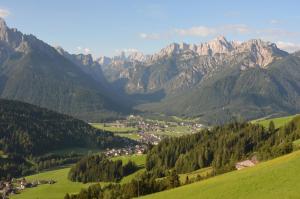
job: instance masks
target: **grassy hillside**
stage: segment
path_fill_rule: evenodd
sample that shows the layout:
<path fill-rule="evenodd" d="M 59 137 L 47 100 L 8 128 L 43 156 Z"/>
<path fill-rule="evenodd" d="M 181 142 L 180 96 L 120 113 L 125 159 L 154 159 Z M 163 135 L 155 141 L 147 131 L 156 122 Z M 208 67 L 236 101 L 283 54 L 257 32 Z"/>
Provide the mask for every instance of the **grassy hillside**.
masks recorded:
<path fill-rule="evenodd" d="M 265 199 L 299 198 L 299 192 L 300 186 L 299 182 L 300 174 L 300 151 L 296 151 L 296 152 L 262 163 L 254 167 L 238 171 L 232 172 L 205 180 L 192 184 L 184 186 L 171 190 L 143 197 L 143 198 L 148 199 L 172 198 L 173 199 L 179 198 L 196 199 L 200 198 L 211 199 L 226 199 L 237 198 L 250 199 L 254 198 L 259 199 Z"/>
<path fill-rule="evenodd" d="M 21 192 L 21 194 L 16 195 L 12 195 L 11 199 L 39 199 L 43 198 L 44 199 L 62 199 L 66 193 L 78 193 L 82 188 L 86 188 L 93 183 L 89 183 L 85 184 L 68 180 L 68 173 L 71 168 L 64 168 L 62 169 L 54 170 L 40 173 L 35 175 L 27 176 L 26 179 L 30 181 L 39 180 L 47 180 L 52 179 L 58 182 L 52 185 L 41 185 L 35 188 L 27 189 Z M 130 160 L 134 161 L 138 165 L 142 167 L 145 163 L 146 155 L 142 155 L 138 156 L 135 155 L 131 156 L 122 156 L 114 158 L 114 160 L 119 159 L 123 160 L 123 164 L 125 164 Z M 144 169 L 141 169 L 136 172 L 123 178 L 120 183 L 125 183 L 130 181 L 138 174 L 144 171 Z M 101 182 L 100 181 L 101 186 L 109 183 Z"/>
<path fill-rule="evenodd" d="M 66 192 L 72 193 L 76 193 L 80 191 L 81 188 L 86 188 L 91 184 L 85 184 L 76 182 L 72 182 L 67 179 L 68 171 L 69 173 L 70 168 L 63 168 L 65 169 L 61 169 L 50 171 L 49 171 L 26 177 L 26 179 L 30 181 L 39 180 L 47 180 L 52 179 L 58 182 L 52 185 L 45 184 L 47 185 L 41 185 L 35 188 L 32 188 L 24 190 L 21 194 L 11 196 L 11 199 L 42 199 L 40 198 L 47 199 L 59 199 L 63 198 Z"/>
<path fill-rule="evenodd" d="M 198 174 L 199 176 L 200 174 L 200 177 L 204 178 L 208 175 L 211 174 L 212 170 L 213 170 L 212 167 L 209 167 L 201 169 L 195 171 L 183 174 L 179 174 L 180 181 L 181 183 L 185 183 L 185 182 L 187 175 L 190 180 L 192 179 L 196 179 Z"/>
<path fill-rule="evenodd" d="M 137 155 L 125 156 L 121 156 L 112 158 L 112 160 L 122 160 L 123 164 L 127 164 L 129 160 L 130 160 L 136 163 L 138 166 L 143 167 L 145 165 L 146 159 L 146 155 L 144 154 L 142 155 Z"/>
<path fill-rule="evenodd" d="M 146 159 L 146 155 L 144 154 L 145 155 L 140 155 L 122 156 L 111 158 L 114 160 L 122 160 L 123 164 L 127 164 L 129 160 L 130 160 L 136 163 L 141 169 L 140 169 L 134 173 L 130 175 L 123 177 L 120 182 L 121 184 L 130 182 L 132 180 L 138 175 L 144 172 L 145 170 L 144 166 L 145 166 Z"/>
<path fill-rule="evenodd" d="M 292 115 L 284 117 L 275 118 L 267 119 L 260 119 L 254 120 L 251 122 L 256 123 L 263 125 L 264 127 L 268 127 L 268 126 L 271 120 L 272 121 L 273 121 L 275 125 L 276 128 L 278 128 L 286 124 L 292 120 L 294 118 L 300 114 L 296 114 L 298 115 Z"/>

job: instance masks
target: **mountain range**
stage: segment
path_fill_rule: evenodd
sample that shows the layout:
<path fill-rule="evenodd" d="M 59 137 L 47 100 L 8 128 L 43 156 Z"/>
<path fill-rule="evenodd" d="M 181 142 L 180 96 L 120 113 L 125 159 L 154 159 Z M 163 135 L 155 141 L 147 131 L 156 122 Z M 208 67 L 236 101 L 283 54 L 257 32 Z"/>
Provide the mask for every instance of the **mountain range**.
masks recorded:
<path fill-rule="evenodd" d="M 276 44 L 258 39 L 253 39 L 245 42 L 227 41 L 225 37 L 220 36 L 211 41 L 197 45 L 181 43 L 181 44 L 174 43 L 152 55 L 129 56 L 125 59 L 112 59 L 104 64 L 103 68 L 104 74 L 109 81 L 133 96 L 144 95 L 148 96 L 135 107 L 140 110 L 154 113 L 158 112 L 170 115 L 177 115 L 185 117 L 197 117 L 206 123 L 222 123 L 238 119 L 247 120 L 260 117 L 295 113 L 299 111 L 299 97 L 300 89 L 299 80 L 300 64 L 299 53 L 290 54 L 278 48 Z"/>
<path fill-rule="evenodd" d="M 44 107 L 88 121 L 93 121 L 116 118 L 129 113 L 136 112 L 148 114 L 158 113 L 188 117 L 195 117 L 208 124 L 222 123 L 237 119 L 243 119 L 247 120 L 260 117 L 289 114 L 299 112 L 300 108 L 300 59 L 299 52 L 290 54 L 280 49 L 273 43 L 255 39 L 243 42 L 235 41 L 229 41 L 222 35 L 208 42 L 197 44 L 173 43 L 151 55 L 135 52 L 129 55 L 122 54 L 114 57 L 101 57 L 95 59 L 90 55 L 69 53 L 59 46 L 55 48 L 38 39 L 34 35 L 24 35 L 16 29 L 7 27 L 5 21 L 1 18 L 0 23 L 0 97 L 18 100 Z"/>
<path fill-rule="evenodd" d="M 51 109 L 59 112 L 68 114 L 87 121 L 94 121 L 114 117 L 118 117 L 119 113 L 126 110 L 121 104 L 117 102 L 118 97 L 112 93 L 103 77 L 101 67 L 89 59 L 89 56 L 83 55 L 70 55 L 51 46 L 31 35 L 26 35 L 15 29 L 7 27 L 5 22 L 2 18 L 0 21 L 0 95 L 2 98 L 18 100 L 26 102 Z"/>

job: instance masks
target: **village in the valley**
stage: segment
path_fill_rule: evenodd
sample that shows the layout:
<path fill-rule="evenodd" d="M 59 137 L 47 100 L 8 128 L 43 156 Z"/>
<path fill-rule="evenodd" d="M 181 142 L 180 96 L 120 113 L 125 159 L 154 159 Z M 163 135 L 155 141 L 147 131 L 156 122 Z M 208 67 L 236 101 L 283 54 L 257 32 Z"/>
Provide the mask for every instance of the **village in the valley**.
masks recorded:
<path fill-rule="evenodd" d="M 145 119 L 141 116 L 129 115 L 126 119 L 122 120 L 117 120 L 113 122 L 103 124 L 103 129 L 109 130 L 121 136 L 128 137 L 137 141 L 139 141 L 137 145 L 119 149 L 107 149 L 105 153 L 108 157 L 120 156 L 125 155 L 132 155 L 134 154 L 139 155 L 145 153 L 148 145 L 157 145 L 163 138 L 168 137 L 176 137 L 185 135 L 195 133 L 206 127 L 202 124 L 194 121 L 168 121 Z M 125 131 L 119 131 L 123 129 Z"/>
<path fill-rule="evenodd" d="M 134 145 L 123 148 L 107 148 L 103 153 L 108 157 L 113 157 L 135 155 L 141 155 L 146 153 L 149 145 L 157 145 L 163 138 L 168 137 L 176 137 L 198 132 L 200 130 L 205 126 L 197 122 L 187 121 L 182 121 L 178 122 L 172 121 L 162 121 L 146 119 L 140 116 L 129 115 L 126 119 L 122 120 L 118 120 L 113 122 L 101 124 L 103 129 L 110 131 L 118 135 L 136 140 L 138 142 Z M 43 180 L 29 181 L 24 178 L 20 179 L 12 179 L 8 181 L 0 181 L 0 195 L 5 199 L 10 195 L 21 193 L 20 192 L 25 189 L 32 188 L 45 184 L 52 184 L 57 183 L 53 180 Z"/>

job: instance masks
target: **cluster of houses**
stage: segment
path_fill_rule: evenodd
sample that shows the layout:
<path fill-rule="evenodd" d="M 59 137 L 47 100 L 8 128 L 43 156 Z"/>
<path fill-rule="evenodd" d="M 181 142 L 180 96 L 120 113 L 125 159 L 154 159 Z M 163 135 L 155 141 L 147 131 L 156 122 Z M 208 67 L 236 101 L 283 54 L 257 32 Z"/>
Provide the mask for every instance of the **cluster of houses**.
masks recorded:
<path fill-rule="evenodd" d="M 110 124 L 110 126 L 121 128 L 124 127 L 133 127 L 145 132 L 160 132 L 169 127 L 184 126 L 190 127 L 190 129 L 196 131 L 200 129 L 205 127 L 204 125 L 196 122 L 187 122 L 189 121 L 181 122 L 177 122 L 171 121 L 165 122 L 161 122 L 154 120 L 146 120 L 140 116 L 138 115 L 130 115 L 124 120 L 118 120 L 113 123 Z"/>
<path fill-rule="evenodd" d="M 142 143 L 144 143 L 149 144 L 149 143 L 153 145 L 157 145 L 161 140 L 162 138 L 158 135 L 151 133 L 145 133 L 142 131 L 140 132 L 139 133 L 140 137 L 139 141 Z"/>
<path fill-rule="evenodd" d="M 235 164 L 235 168 L 238 170 L 240 170 L 250 167 L 252 167 L 259 163 L 255 155 L 254 157 L 253 157 L 250 159 L 245 160 L 240 162 L 238 162 Z"/>
<path fill-rule="evenodd" d="M 103 153 L 108 157 L 115 157 L 125 155 L 131 155 L 135 154 L 137 155 L 141 155 L 145 153 L 147 147 L 144 145 L 136 145 L 132 147 L 131 147 L 115 149 L 114 148 L 112 149 L 108 149 Z"/>
<path fill-rule="evenodd" d="M 8 197 L 9 195 L 14 194 L 20 193 L 20 191 L 25 189 L 27 188 L 31 188 L 39 186 L 37 185 L 48 184 L 53 184 L 56 182 L 53 180 L 39 180 L 31 182 L 28 181 L 24 178 L 20 179 L 14 179 L 7 181 L 0 181 L 0 194 L 1 194 L 3 199 L 9 198 Z"/>

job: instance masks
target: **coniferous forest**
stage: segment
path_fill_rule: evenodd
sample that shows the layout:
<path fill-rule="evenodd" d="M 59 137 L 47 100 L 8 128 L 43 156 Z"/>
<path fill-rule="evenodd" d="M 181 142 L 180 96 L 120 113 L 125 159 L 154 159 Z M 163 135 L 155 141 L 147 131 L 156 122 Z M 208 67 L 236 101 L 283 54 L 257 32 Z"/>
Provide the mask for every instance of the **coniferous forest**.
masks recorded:
<path fill-rule="evenodd" d="M 139 168 L 134 162 L 130 161 L 127 164 L 123 165 L 121 160 L 112 161 L 103 155 L 94 155 L 88 156 L 83 158 L 72 167 L 69 173 L 69 179 L 73 181 L 77 181 L 86 183 L 87 182 L 97 182 L 101 181 L 108 182 L 116 182 L 120 180 L 124 176 L 126 176 L 138 170 Z"/>
<path fill-rule="evenodd" d="M 68 163 L 73 163 L 81 159 L 75 154 L 71 154 L 67 157 L 55 157 L 43 154 L 48 153 L 54 150 L 61 150 L 76 147 L 92 147 L 102 149 L 109 147 L 116 147 L 130 144 L 135 142 L 128 139 L 115 136 L 110 132 L 95 129 L 86 123 L 80 120 L 42 108 L 21 102 L 0 99 L 0 151 L 5 154 L 6 158 L 0 158 L 1 163 L 0 174 L 1 178 L 11 177 L 15 177 L 51 167 Z M 32 164 L 33 160 L 37 165 Z"/>
<path fill-rule="evenodd" d="M 87 189 L 83 189 L 79 194 L 67 194 L 64 199 L 76 199 L 83 198 L 90 199 L 95 198 L 99 199 L 110 198 L 130 198 L 157 192 L 184 185 L 178 180 L 178 174 L 193 171 L 205 167 L 212 166 L 213 170 L 212 176 L 233 170 L 236 162 L 255 156 L 260 161 L 266 160 L 292 152 L 293 148 L 292 141 L 300 138 L 300 117 L 297 117 L 288 124 L 278 129 L 274 128 L 274 123 L 270 122 L 269 127 L 265 129 L 262 125 L 247 123 L 235 123 L 204 130 L 196 134 L 178 138 L 168 138 L 150 149 L 147 155 L 146 170 L 142 175 L 128 183 L 122 185 L 114 184 L 104 187 L 97 185 L 92 186 Z M 186 183 L 190 183 L 187 179 Z M 201 178 L 196 179 L 201 181 Z"/>

